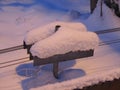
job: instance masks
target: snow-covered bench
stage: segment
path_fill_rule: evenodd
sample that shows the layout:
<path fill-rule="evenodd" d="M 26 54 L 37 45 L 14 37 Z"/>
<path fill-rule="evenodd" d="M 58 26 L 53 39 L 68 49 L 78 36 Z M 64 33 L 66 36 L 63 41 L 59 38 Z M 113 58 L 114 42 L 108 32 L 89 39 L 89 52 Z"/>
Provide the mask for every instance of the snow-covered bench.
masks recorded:
<path fill-rule="evenodd" d="M 28 50 L 28 54 L 29 52 L 29 50 L 31 46 L 35 43 L 48 37 L 54 34 L 59 28 L 60 27 L 65 27 L 77 30 L 82 31 L 87 31 L 86 27 L 81 23 L 77 23 L 67 22 L 55 22 L 48 24 L 33 30 L 29 31 L 24 38 L 24 42 L 23 40 L 24 44 L 24 48 L 27 48 Z"/>
<path fill-rule="evenodd" d="M 95 33 L 91 32 L 83 32 L 76 30 L 64 27 L 60 27 L 58 31 L 54 34 L 48 38 L 47 38 L 36 43 L 32 46 L 30 50 L 31 54 L 33 57 L 34 66 L 37 66 L 46 64 L 53 63 L 53 73 L 56 78 L 58 78 L 58 66 L 59 62 L 65 61 L 72 60 L 79 58 L 81 58 L 93 56 L 94 52 L 94 50 L 98 44 L 99 40 L 97 35 Z"/>

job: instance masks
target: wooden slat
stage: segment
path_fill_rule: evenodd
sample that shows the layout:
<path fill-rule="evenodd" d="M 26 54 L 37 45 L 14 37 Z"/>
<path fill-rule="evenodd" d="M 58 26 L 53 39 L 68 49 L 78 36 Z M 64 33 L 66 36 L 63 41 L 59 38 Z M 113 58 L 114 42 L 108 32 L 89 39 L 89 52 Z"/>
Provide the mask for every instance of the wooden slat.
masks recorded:
<path fill-rule="evenodd" d="M 8 48 L 2 49 L 0 50 L 0 54 L 13 51 L 21 49 L 23 49 L 23 45 L 20 45 L 16 46 Z"/>
<path fill-rule="evenodd" d="M 40 58 L 36 56 L 33 57 L 34 62 L 34 66 L 36 66 L 46 64 L 55 63 L 56 61 L 59 62 L 65 61 L 72 60 L 80 58 L 83 58 L 93 56 L 94 52 L 94 50 L 90 49 L 92 50 L 84 51 L 78 51 L 72 52 L 72 51 L 68 53 L 64 54 L 60 54 L 56 55 L 46 58 Z"/>
<path fill-rule="evenodd" d="M 120 28 L 115 28 L 113 29 L 104 30 L 94 31 L 94 32 L 99 35 L 99 34 L 103 34 L 108 33 L 116 32 L 120 31 Z"/>

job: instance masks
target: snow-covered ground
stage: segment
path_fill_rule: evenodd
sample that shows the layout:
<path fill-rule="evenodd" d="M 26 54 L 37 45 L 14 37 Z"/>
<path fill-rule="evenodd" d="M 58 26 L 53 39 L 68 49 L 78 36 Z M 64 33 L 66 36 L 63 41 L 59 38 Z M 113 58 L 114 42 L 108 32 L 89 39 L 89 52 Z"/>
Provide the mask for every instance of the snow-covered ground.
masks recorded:
<path fill-rule="evenodd" d="M 92 15 L 89 14 L 90 10 L 89 9 L 89 4 L 90 4 L 89 0 L 1 0 L 0 3 L 0 28 L 1 26 L 0 33 L 0 49 L 3 49 L 9 47 L 20 45 L 22 44 L 24 36 L 27 32 L 31 30 L 39 27 L 54 21 L 78 22 L 85 24 L 89 32 L 90 31 L 94 31 L 120 27 L 120 18 L 119 18 L 107 7 L 103 4 L 103 17 L 100 17 L 100 7 L 99 3 L 97 7 Z M 120 63 L 120 43 L 113 43 L 115 44 L 100 46 L 95 49 L 95 55 L 92 57 L 80 59 L 77 59 L 72 61 L 64 62 L 60 63 L 59 77 L 61 77 L 57 80 L 53 77 L 52 70 L 52 65 L 47 65 L 41 66 L 41 68 L 38 74 L 38 76 L 34 77 L 33 72 L 34 72 L 36 68 L 32 66 L 32 61 L 14 65 L 8 67 L 2 68 L 0 68 L 0 90 L 46 90 L 44 89 L 51 90 L 62 90 L 66 89 L 70 90 L 74 88 L 79 87 L 81 88 L 85 86 L 100 82 L 101 81 L 113 80 L 113 78 L 117 78 L 120 77 L 120 69 L 119 71 L 120 66 L 119 61 Z M 20 62 L 22 61 L 29 60 L 29 58 L 25 58 L 23 57 L 28 57 L 26 50 L 21 49 L 16 51 L 0 54 L 0 63 L 3 63 L 8 61 L 17 60 L 21 58 L 23 58 Z M 119 39 L 120 35 L 120 32 L 115 32 L 113 33 L 99 35 L 101 41 L 103 41 Z M 7 65 L 11 63 L 7 63 L 5 64 L 0 64 L 0 67 L 4 67 L 4 65 Z"/>

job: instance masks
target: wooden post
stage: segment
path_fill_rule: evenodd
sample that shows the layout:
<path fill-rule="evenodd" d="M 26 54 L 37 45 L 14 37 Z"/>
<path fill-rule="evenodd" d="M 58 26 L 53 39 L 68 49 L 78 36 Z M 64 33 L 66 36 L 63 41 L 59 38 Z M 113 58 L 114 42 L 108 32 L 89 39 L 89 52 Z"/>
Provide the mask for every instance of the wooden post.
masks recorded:
<path fill-rule="evenodd" d="M 55 62 L 54 64 L 53 62 L 53 71 L 54 77 L 58 79 L 58 74 L 59 62 Z"/>
<path fill-rule="evenodd" d="M 98 0 L 90 0 L 90 8 L 92 14 L 96 6 Z"/>
<path fill-rule="evenodd" d="M 100 15 L 102 18 L 103 14 L 103 9 L 102 11 L 103 7 L 102 9 L 103 0 L 101 0 L 100 11 Z"/>

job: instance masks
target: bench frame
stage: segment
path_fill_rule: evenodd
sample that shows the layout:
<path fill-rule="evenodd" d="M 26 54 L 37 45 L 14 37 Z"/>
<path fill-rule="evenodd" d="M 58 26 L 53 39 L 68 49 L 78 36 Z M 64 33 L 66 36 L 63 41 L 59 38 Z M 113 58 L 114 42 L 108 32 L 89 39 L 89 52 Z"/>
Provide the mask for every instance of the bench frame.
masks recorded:
<path fill-rule="evenodd" d="M 59 62 L 67 61 L 72 60 L 78 59 L 81 58 L 85 58 L 90 57 L 94 55 L 94 50 L 92 49 L 84 51 L 73 51 L 75 52 L 72 51 L 64 54 L 60 54 L 56 55 L 46 58 L 40 58 L 36 56 L 32 56 L 31 51 L 30 53 L 30 49 L 33 44 L 29 45 L 25 45 L 27 44 L 23 41 L 23 42 L 24 49 L 27 49 L 27 53 L 30 54 L 30 60 L 33 60 L 33 64 L 34 66 L 38 66 L 48 64 L 53 64 L 53 74 L 56 79 L 60 78 L 58 77 L 59 67 Z"/>
<path fill-rule="evenodd" d="M 58 77 L 59 67 L 59 62 L 67 61 L 72 60 L 79 59 L 80 58 L 84 58 L 88 57 L 93 56 L 94 52 L 94 50 L 92 49 L 85 51 L 78 51 L 72 52 L 72 51 L 68 53 L 64 54 L 55 55 L 47 58 L 40 58 L 36 56 L 33 56 L 33 62 L 34 66 L 38 66 L 48 64 L 53 64 L 53 74 L 56 79 L 60 78 Z"/>

